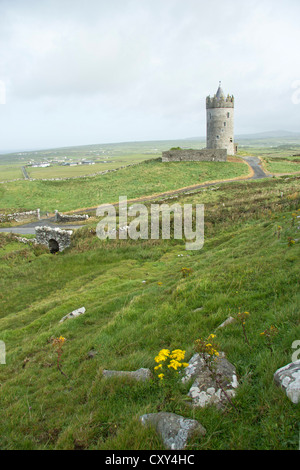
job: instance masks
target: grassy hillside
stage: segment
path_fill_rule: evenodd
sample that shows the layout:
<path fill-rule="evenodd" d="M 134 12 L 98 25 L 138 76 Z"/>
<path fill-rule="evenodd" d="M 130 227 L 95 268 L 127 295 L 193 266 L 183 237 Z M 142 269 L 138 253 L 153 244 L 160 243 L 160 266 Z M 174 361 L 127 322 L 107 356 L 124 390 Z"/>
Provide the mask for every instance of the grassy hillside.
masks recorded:
<path fill-rule="evenodd" d="M 298 449 L 298 431 L 299 411 L 273 383 L 273 374 L 277 368 L 291 362 L 292 342 L 300 338 L 299 317 L 299 268 L 300 250 L 299 235 L 295 215 L 299 213 L 300 180 L 294 177 L 287 179 L 275 179 L 229 184 L 217 191 L 204 190 L 196 194 L 178 198 L 179 202 L 205 203 L 205 245 L 199 252 L 186 252 L 182 241 L 114 241 L 102 242 L 88 229 L 79 230 L 74 237 L 72 248 L 52 256 L 42 247 L 25 246 L 2 234 L 0 240 L 0 267 L 2 274 L 0 282 L 0 339 L 6 342 L 8 364 L 0 366 L 0 449 L 162 449 L 162 443 L 153 431 L 142 427 L 138 420 L 141 414 L 160 411 L 171 411 L 199 420 L 208 432 L 204 438 L 190 442 L 190 449 Z M 103 380 L 102 369 L 132 370 L 148 366 L 153 370 L 154 358 L 161 348 L 185 348 L 187 361 L 192 355 L 194 341 L 211 333 L 230 315 L 237 313 L 239 309 L 250 312 L 246 325 L 250 346 L 245 342 L 240 324 L 236 323 L 216 332 L 220 348 L 236 367 L 240 386 L 234 401 L 237 410 L 228 405 L 223 413 L 212 407 L 205 409 L 192 409 L 186 400 L 187 386 L 175 385 L 171 393 L 155 381 L 141 384 L 125 379 Z M 56 367 L 57 357 L 51 341 L 61 335 L 66 338 L 61 363 L 65 376 Z M 271 352 L 260 333 L 272 325 L 279 329 Z M 84 316 L 58 324 L 61 317 L 81 305 L 87 308 Z M 193 271 L 187 278 L 182 275 L 183 266 Z M 93 349 L 98 353 L 93 359 L 88 359 L 88 352 Z"/>
<path fill-rule="evenodd" d="M 16 179 L 21 179 L 23 178 L 23 174 L 21 169 L 21 165 L 16 163 L 17 164 L 10 165 L 0 165 L 0 181 L 6 181 Z"/>
<path fill-rule="evenodd" d="M 27 167 L 27 171 L 30 177 L 34 179 L 68 178 L 72 178 L 80 176 L 86 176 L 105 171 L 143 162 L 145 160 L 158 157 L 155 154 L 149 155 L 136 154 L 131 156 L 121 157 L 106 160 L 106 163 L 102 162 L 89 165 L 84 164 L 75 166 L 63 166 L 58 164 L 54 164 L 49 167 L 43 168 L 37 168 Z"/>
<path fill-rule="evenodd" d="M 263 160 L 265 167 L 270 173 L 275 174 L 284 174 L 288 173 L 291 174 L 296 172 L 300 173 L 300 156 L 289 156 L 291 157 L 281 158 L 280 157 L 274 158 L 264 158 Z"/>
<path fill-rule="evenodd" d="M 53 211 L 57 209 L 61 211 L 67 211 L 80 208 L 94 207 L 106 202 L 117 202 L 120 195 L 126 195 L 128 199 L 198 184 L 202 182 L 234 178 L 240 176 L 246 176 L 249 172 L 249 168 L 245 163 L 237 162 L 186 162 L 183 167 L 181 162 L 171 163 L 162 163 L 156 159 L 133 167 L 123 169 L 116 172 L 94 177 L 63 181 L 18 181 L 0 185 L 0 208 L 39 208 L 43 211 Z"/>

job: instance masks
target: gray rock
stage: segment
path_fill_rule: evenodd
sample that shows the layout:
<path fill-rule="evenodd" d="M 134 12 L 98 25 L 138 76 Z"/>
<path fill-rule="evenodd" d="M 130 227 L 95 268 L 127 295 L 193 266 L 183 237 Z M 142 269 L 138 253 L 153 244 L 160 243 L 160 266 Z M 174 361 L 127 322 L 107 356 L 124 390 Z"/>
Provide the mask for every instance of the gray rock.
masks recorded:
<path fill-rule="evenodd" d="M 235 320 L 235 318 L 234 318 L 230 316 L 230 317 L 227 318 L 222 324 L 217 327 L 217 329 L 223 328 L 224 327 L 234 322 Z"/>
<path fill-rule="evenodd" d="M 203 311 L 203 307 L 201 307 L 194 309 L 193 312 L 196 313 L 201 311 L 202 309 Z"/>
<path fill-rule="evenodd" d="M 92 359 L 99 353 L 95 350 L 90 350 L 87 354 L 86 358 L 88 359 Z"/>
<path fill-rule="evenodd" d="M 152 378 L 152 374 L 150 370 L 150 369 L 145 368 L 141 368 L 135 371 L 125 371 L 107 370 L 103 370 L 103 376 L 107 378 L 112 377 L 128 377 L 133 379 L 137 381 L 144 381 L 149 380 Z"/>
<path fill-rule="evenodd" d="M 287 396 L 294 404 L 298 404 L 300 400 L 300 360 L 291 363 L 277 370 L 274 375 L 274 381 L 276 385 L 282 388 L 285 392 Z"/>
<path fill-rule="evenodd" d="M 217 408 L 222 408 L 228 401 L 228 399 L 224 393 L 223 388 L 230 399 L 235 396 L 235 390 L 238 386 L 238 383 L 235 368 L 225 357 L 224 353 L 220 353 L 220 355 L 217 359 L 216 364 L 216 373 L 221 383 L 217 383 L 216 379 L 212 375 L 203 358 L 198 354 L 194 355 L 189 362 L 189 366 L 184 371 L 184 375 L 181 381 L 184 383 L 192 379 L 195 379 L 189 391 L 188 396 L 192 398 L 192 405 L 196 407 L 204 407 L 212 404 L 217 406 Z"/>
<path fill-rule="evenodd" d="M 187 443 L 188 439 L 195 435 L 199 435 L 204 436 L 206 432 L 205 428 L 196 420 L 185 418 L 181 416 L 173 413 L 163 412 L 158 413 L 146 414 L 139 418 L 143 425 L 152 425 L 161 437 L 166 448 L 174 450 L 180 450 L 184 449 Z"/>
<path fill-rule="evenodd" d="M 75 318 L 85 313 L 86 310 L 85 307 L 83 307 L 73 311 L 62 318 L 59 323 L 61 323 L 68 319 Z"/>

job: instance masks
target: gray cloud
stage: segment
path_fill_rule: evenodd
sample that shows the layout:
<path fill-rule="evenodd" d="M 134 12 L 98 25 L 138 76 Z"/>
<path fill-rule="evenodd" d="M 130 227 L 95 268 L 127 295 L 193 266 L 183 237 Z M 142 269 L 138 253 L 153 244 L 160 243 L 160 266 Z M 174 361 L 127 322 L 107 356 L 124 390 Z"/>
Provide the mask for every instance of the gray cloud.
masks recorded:
<path fill-rule="evenodd" d="M 7 93 L 6 106 L 0 105 L 0 124 L 3 131 L 0 149 L 84 144 L 111 141 L 179 138 L 205 134 L 205 96 L 216 92 L 218 81 L 222 80 L 225 91 L 236 96 L 236 131 L 243 133 L 276 129 L 298 130 L 300 105 L 292 104 L 292 83 L 300 78 L 300 62 L 298 50 L 300 41 L 299 22 L 300 6 L 298 0 L 279 2 L 268 0 L 241 2 L 237 0 L 211 0 L 208 4 L 201 0 L 86 0 L 2 1 L 0 7 L 0 79 L 6 83 Z"/>

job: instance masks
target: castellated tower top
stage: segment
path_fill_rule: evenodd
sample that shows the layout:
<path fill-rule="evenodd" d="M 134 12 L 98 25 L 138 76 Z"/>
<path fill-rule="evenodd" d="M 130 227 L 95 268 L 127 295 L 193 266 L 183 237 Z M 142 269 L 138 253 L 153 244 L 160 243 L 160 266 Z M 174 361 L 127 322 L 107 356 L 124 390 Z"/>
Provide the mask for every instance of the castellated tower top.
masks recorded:
<path fill-rule="evenodd" d="M 217 92 L 213 97 L 207 96 L 206 101 L 206 107 L 207 109 L 214 108 L 234 108 L 234 95 L 230 96 L 229 93 L 226 98 L 223 91 L 223 90 L 221 86 L 221 82 L 219 82 L 219 86 Z"/>

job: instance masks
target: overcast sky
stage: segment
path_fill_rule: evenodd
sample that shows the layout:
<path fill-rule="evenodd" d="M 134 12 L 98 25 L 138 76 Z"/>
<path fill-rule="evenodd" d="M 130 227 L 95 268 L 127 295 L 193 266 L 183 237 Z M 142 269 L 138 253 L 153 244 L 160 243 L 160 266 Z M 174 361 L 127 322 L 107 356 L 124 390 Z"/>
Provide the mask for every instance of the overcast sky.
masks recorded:
<path fill-rule="evenodd" d="M 235 95 L 236 134 L 280 130 L 300 131 L 300 99 L 294 99 L 300 86 L 300 0 L 136 0 L 0 0 L 0 102 L 4 101 L 3 85 L 5 85 L 5 104 L 0 104 L 0 151 L 47 148 L 62 146 L 129 141 L 174 139 L 205 135 L 206 129 L 205 97 L 216 92 L 220 79 L 225 93 Z"/>

